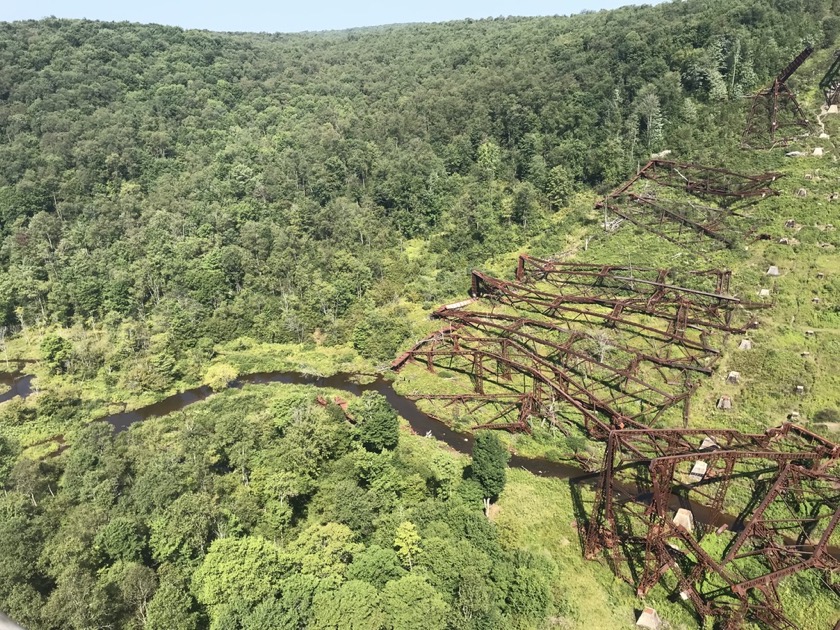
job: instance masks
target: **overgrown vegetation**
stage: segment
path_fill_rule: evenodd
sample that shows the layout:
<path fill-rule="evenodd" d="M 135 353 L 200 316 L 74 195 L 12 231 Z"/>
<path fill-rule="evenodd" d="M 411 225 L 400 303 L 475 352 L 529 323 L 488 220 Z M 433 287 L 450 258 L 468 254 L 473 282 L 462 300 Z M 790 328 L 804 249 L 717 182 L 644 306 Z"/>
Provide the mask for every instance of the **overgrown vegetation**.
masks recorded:
<path fill-rule="evenodd" d="M 0 608 L 31 628 L 143 627 L 156 628 L 610 628 L 632 623 L 638 600 L 604 566 L 581 559 L 568 486 L 513 470 L 499 476 L 503 452 L 491 444 L 488 474 L 464 474 L 465 462 L 429 441 L 397 430 L 398 418 L 382 399 L 367 395 L 348 401 L 352 425 L 337 405 L 314 405 L 314 389 L 265 385 L 229 388 L 239 374 L 286 369 L 319 375 L 373 370 L 436 325 L 425 317 L 439 303 L 464 298 L 471 266 L 509 278 L 519 251 L 565 255 L 589 262 L 732 269 L 734 292 L 751 300 L 768 287 L 775 307 L 763 314 L 750 352 L 730 338 L 717 375 L 701 382 L 689 421 L 758 431 L 785 419 L 792 410 L 819 432 L 838 431 L 838 224 L 836 149 L 831 138 L 808 138 L 795 149 L 826 148 L 826 157 L 786 160 L 781 152 L 742 152 L 737 147 L 745 112 L 742 97 L 768 82 L 809 41 L 818 51 L 791 81 L 811 118 L 820 105 L 816 84 L 840 36 L 839 0 L 690 0 L 561 18 L 515 18 L 298 35 L 217 34 L 164 27 L 48 19 L 0 26 L 0 360 L 28 359 L 38 392 L 0 404 Z M 768 238 L 724 251 L 684 250 L 627 226 L 607 235 L 592 201 L 664 148 L 676 159 L 748 171 L 782 171 L 781 194 L 749 210 Z M 90 421 L 206 383 L 219 392 L 204 402 L 113 436 L 107 425 Z M 507 447 L 552 458 L 598 458 L 598 445 L 536 425 L 534 436 L 500 436 Z M 783 593 L 803 627 L 825 628 L 839 616 L 820 584 L 796 582 Z M 457 373 L 428 374 L 417 366 L 395 383 L 401 391 L 455 387 Z M 649 600 L 674 627 L 697 625 L 688 610 L 658 587 Z M 821 120 L 829 137 L 840 133 L 837 115 Z M 733 397 L 731 413 L 714 406 L 723 393 Z M 722 381 L 730 368 L 743 374 L 738 385 Z M 764 274 L 771 263 L 783 271 L 774 281 Z M 482 515 L 482 498 L 498 502 Z"/>
<path fill-rule="evenodd" d="M 234 628 L 437 628 L 528 627 L 554 610 L 551 582 L 543 569 L 553 565 L 538 552 L 500 543 L 495 529 L 481 512 L 482 489 L 462 475 L 463 463 L 422 438 L 387 439 L 384 451 L 364 424 L 393 411 L 375 394 L 357 400 L 353 408 L 363 420 L 354 429 L 337 406 L 315 405 L 313 390 L 307 387 L 253 386 L 244 390 L 228 390 L 181 413 L 137 426 L 115 438 L 106 423 L 89 424 L 63 458 L 39 461 L 25 458 L 0 471 L 9 491 L 0 498 L 0 546 L 4 560 L 0 573 L 0 598 L 3 608 L 28 627 L 65 627 Z"/>

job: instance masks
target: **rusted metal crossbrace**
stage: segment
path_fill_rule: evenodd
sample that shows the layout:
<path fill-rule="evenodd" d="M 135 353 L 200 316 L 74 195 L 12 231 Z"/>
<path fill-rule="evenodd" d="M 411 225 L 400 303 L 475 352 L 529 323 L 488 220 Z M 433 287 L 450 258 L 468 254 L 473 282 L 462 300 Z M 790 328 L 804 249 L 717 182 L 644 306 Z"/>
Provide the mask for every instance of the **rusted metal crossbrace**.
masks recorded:
<path fill-rule="evenodd" d="M 669 571 L 676 578 L 681 597 L 692 602 L 700 617 L 719 617 L 731 623 L 760 622 L 771 628 L 797 628 L 785 615 L 777 592 L 779 584 L 786 578 L 805 571 L 836 572 L 840 567 L 840 550 L 834 545 L 840 521 L 840 476 L 840 446 L 797 425 L 786 424 L 757 435 L 728 430 L 700 429 L 629 429 L 612 431 L 607 440 L 606 454 L 585 533 L 585 556 L 592 558 L 604 551 L 618 574 L 636 587 L 640 595 L 646 594 Z M 692 527 L 693 519 L 673 517 L 676 497 L 681 505 L 722 519 L 724 506 L 740 515 L 730 523 L 741 528 L 724 553 L 714 558 L 700 543 L 712 528 Z M 765 477 L 760 500 L 750 492 L 730 493 L 734 475 L 741 479 Z M 617 497 L 630 492 L 646 473 L 650 497 L 643 506 Z M 696 465 L 699 460 L 705 465 L 703 481 L 687 484 L 680 479 L 680 466 Z M 701 589 L 711 574 L 726 586 L 714 596 Z M 797 505 L 809 505 L 809 513 L 794 513 L 788 499 L 795 496 Z"/>

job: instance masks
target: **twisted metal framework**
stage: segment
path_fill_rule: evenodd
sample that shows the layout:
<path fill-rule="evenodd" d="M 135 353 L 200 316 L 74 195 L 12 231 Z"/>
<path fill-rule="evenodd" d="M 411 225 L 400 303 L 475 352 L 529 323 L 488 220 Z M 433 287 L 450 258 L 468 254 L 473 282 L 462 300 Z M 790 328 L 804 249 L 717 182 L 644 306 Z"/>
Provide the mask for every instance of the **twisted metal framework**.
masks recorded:
<path fill-rule="evenodd" d="M 739 238 L 752 231 L 744 221 L 745 217 L 735 207 L 778 193 L 769 186 L 782 175 L 771 172 L 755 175 L 745 175 L 722 169 L 658 160 L 652 160 L 635 175 L 600 202 L 596 206 L 680 246 L 690 246 L 705 238 L 714 246 L 732 248 Z M 659 196 L 658 192 L 664 189 L 673 189 L 689 195 L 690 199 L 677 199 L 670 195 Z M 714 200 L 715 205 L 698 204 L 697 199 L 707 202 Z"/>
<path fill-rule="evenodd" d="M 643 426 L 658 419 L 665 410 L 688 399 L 692 386 L 686 385 L 684 391 L 673 392 L 674 387 L 665 382 L 654 383 L 650 377 L 643 378 L 638 375 L 639 365 L 644 359 L 639 355 L 631 355 L 627 366 L 622 368 L 600 361 L 589 346 L 590 339 L 570 331 L 556 341 L 540 338 L 523 329 L 517 330 L 486 318 L 451 314 L 461 318 L 462 324 L 452 326 L 421 342 L 411 350 L 411 358 L 424 360 L 431 370 L 436 365 L 452 368 L 456 358 L 461 360 L 462 369 L 468 369 L 474 382 L 475 392 L 486 400 L 499 393 L 505 401 L 514 393 L 526 390 L 530 395 L 514 402 L 508 411 L 516 409 L 517 421 L 503 423 L 500 428 L 511 429 L 515 427 L 528 431 L 525 412 L 552 410 L 541 416 L 558 425 L 560 413 L 571 411 L 577 414 L 585 430 L 591 435 L 604 436 L 612 426 Z M 450 400 L 463 400 L 463 396 L 446 396 Z M 502 331 L 499 337 L 491 333 Z M 666 369 L 665 361 L 658 364 Z M 492 421 L 482 424 L 493 426 Z"/>
<path fill-rule="evenodd" d="M 610 279 L 624 286 L 608 285 L 592 272 L 572 273 L 573 277 L 587 276 L 595 279 L 591 286 L 574 281 L 565 281 L 550 271 L 545 274 L 551 277 L 552 291 L 539 289 L 534 279 L 526 282 L 504 281 L 473 270 L 472 279 L 472 290 L 475 295 L 521 309 L 530 310 L 553 318 L 574 321 L 582 321 L 589 325 L 600 323 L 612 328 L 626 328 L 640 334 L 707 353 L 718 354 L 709 344 L 710 331 L 715 330 L 727 333 L 743 333 L 757 325 L 750 310 L 769 306 L 765 304 L 748 303 L 722 292 L 712 293 L 656 282 L 615 275 Z M 668 275 L 666 270 L 641 270 L 656 273 L 657 278 Z M 622 268 L 591 265 L 601 271 Z M 727 272 L 718 272 L 723 274 L 721 282 L 728 286 Z M 631 319 L 630 315 L 644 316 Z"/>
<path fill-rule="evenodd" d="M 824 76 L 820 82 L 819 87 L 823 92 L 827 106 L 840 104 L 840 50 L 835 52 L 835 58 Z"/>
<path fill-rule="evenodd" d="M 728 296 L 731 282 L 731 270 L 713 270 L 678 272 L 672 269 L 661 269 L 628 265 L 604 265 L 557 261 L 521 254 L 518 260 L 516 279 L 521 282 L 529 280 L 547 282 L 567 292 L 570 286 L 579 286 L 583 292 L 603 294 L 608 291 L 617 296 L 632 295 L 639 292 L 641 284 L 650 287 L 651 300 L 659 300 L 667 292 L 674 291 L 710 299 L 717 303 L 732 299 Z M 682 285 L 677 286 L 674 279 L 678 277 Z"/>
<path fill-rule="evenodd" d="M 438 308 L 433 315 L 448 325 L 421 340 L 394 361 L 391 368 L 399 371 L 409 360 L 418 360 L 433 372 L 437 366 L 462 371 L 472 378 L 474 391 L 469 394 L 418 394 L 415 399 L 444 401 L 450 410 L 457 404 L 464 417 L 494 407 L 492 416 L 478 426 L 530 432 L 529 418 L 538 418 L 563 431 L 568 423 L 579 425 L 590 437 L 603 438 L 615 427 L 645 427 L 659 420 L 668 409 L 681 406 L 684 424 L 688 421 L 690 397 L 702 376 L 709 375 L 720 352 L 712 343 L 716 335 L 745 332 L 756 324 L 749 309 L 767 306 L 748 304 L 729 294 L 729 272 L 713 270 L 685 274 L 692 286 L 684 287 L 668 282 L 675 274 L 667 270 L 618 266 L 557 263 L 522 255 L 516 271 L 520 281 L 505 281 L 474 270 L 472 277 L 472 299 Z"/>
<path fill-rule="evenodd" d="M 723 169 L 656 159 L 650 161 L 633 177 L 610 195 L 625 194 L 638 180 L 648 180 L 660 186 L 671 188 L 708 200 L 716 200 L 718 204 L 728 207 L 740 201 L 756 197 L 761 198 L 779 193 L 768 187 L 782 174 L 771 172 L 754 175 L 742 174 Z"/>
<path fill-rule="evenodd" d="M 754 96 L 745 129 L 742 136 L 741 147 L 747 149 L 759 149 L 785 146 L 798 136 L 810 133 L 811 127 L 794 94 L 785 83 L 813 52 L 813 48 L 808 46 L 781 71 L 771 85 Z"/>
<path fill-rule="evenodd" d="M 803 571 L 831 576 L 840 569 L 840 476 L 840 447 L 791 423 L 756 435 L 721 429 L 651 429 L 667 410 L 680 407 L 687 422 L 690 398 L 700 378 L 711 373 L 719 353 L 720 336 L 747 331 L 757 324 L 752 310 L 770 305 L 743 302 L 730 292 L 730 272 L 718 270 L 679 272 L 661 269 L 561 262 L 524 255 L 519 258 L 514 282 L 474 271 L 470 299 L 440 307 L 432 315 L 446 324 L 397 358 L 391 366 L 397 371 L 414 359 L 432 371 L 442 368 L 464 372 L 472 378 L 473 391 L 454 394 L 416 394 L 413 399 L 432 401 L 454 419 L 481 420 L 475 427 L 531 433 L 535 418 L 565 432 L 571 424 L 580 427 L 586 435 L 606 445 L 591 508 L 586 510 L 580 484 L 573 486 L 585 557 L 605 557 L 617 574 L 635 586 L 642 596 L 660 581 L 692 606 L 700 618 L 714 617 L 733 630 L 750 621 L 777 630 L 797 628 L 784 612 L 778 585 Z M 730 187 L 729 194 L 759 195 L 761 186 Z"/>
<path fill-rule="evenodd" d="M 605 555 L 616 573 L 635 586 L 640 596 L 664 579 L 684 601 L 690 601 L 701 618 L 712 616 L 722 619 L 726 627 L 738 628 L 747 620 L 775 629 L 798 628 L 784 613 L 777 588 L 785 578 L 807 571 L 831 573 L 840 569 L 840 478 L 838 474 L 840 447 L 796 425 L 787 424 L 755 436 L 729 430 L 667 429 L 617 429 L 610 433 L 594 501 L 585 531 L 584 549 L 587 558 Z M 736 518 L 727 517 L 722 510 L 737 514 Z M 715 532 L 714 525 L 721 521 L 725 525 Z M 681 507 L 682 519 L 674 514 Z"/>

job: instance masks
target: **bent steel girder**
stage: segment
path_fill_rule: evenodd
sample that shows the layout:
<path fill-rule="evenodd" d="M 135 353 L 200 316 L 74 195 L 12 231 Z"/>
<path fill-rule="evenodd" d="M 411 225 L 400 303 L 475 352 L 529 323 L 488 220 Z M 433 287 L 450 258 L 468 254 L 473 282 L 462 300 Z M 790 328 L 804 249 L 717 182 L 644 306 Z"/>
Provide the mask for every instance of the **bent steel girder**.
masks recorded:
<path fill-rule="evenodd" d="M 525 306 L 547 316 L 554 317 L 577 313 L 607 321 L 614 325 L 621 324 L 657 334 L 660 338 L 688 344 L 695 349 L 708 350 L 701 338 L 693 342 L 685 337 L 689 328 L 696 330 L 698 338 L 711 329 L 729 333 L 743 333 L 756 325 L 753 319 L 743 324 L 733 324 L 725 309 L 707 308 L 686 299 L 667 300 L 663 298 L 654 303 L 644 297 L 619 299 L 610 297 L 558 294 L 541 290 L 529 284 L 497 279 L 477 271 L 473 271 L 472 292 L 476 297 L 491 297 L 512 306 Z M 665 324 L 664 329 L 638 323 L 625 317 L 630 314 L 661 321 Z M 593 309 L 602 308 L 602 313 Z"/>
<path fill-rule="evenodd" d="M 524 432 L 528 434 L 532 433 L 532 417 L 544 420 L 555 426 L 559 424 L 555 416 L 554 401 L 549 395 L 547 399 L 539 383 L 535 383 L 533 392 L 521 394 L 482 394 L 478 393 L 458 394 L 414 394 L 406 396 L 412 400 L 421 400 L 441 403 L 445 409 L 457 405 L 461 408 L 458 416 L 471 418 L 481 412 L 485 413 L 481 423 L 472 425 L 471 430 L 489 429 L 506 430 L 512 433 Z M 429 413 L 432 418 L 441 419 L 436 413 Z M 489 407 L 493 410 L 489 414 L 484 411 Z"/>
<path fill-rule="evenodd" d="M 674 283 L 669 271 L 625 266 L 568 264 L 522 256 L 517 271 L 518 282 L 508 282 L 474 271 L 471 299 L 441 307 L 433 313 L 447 325 L 421 340 L 392 363 L 396 371 L 413 359 L 433 370 L 442 366 L 471 376 L 474 392 L 452 394 L 419 394 L 411 397 L 456 413 L 476 427 L 531 433 L 537 420 L 562 430 L 565 424 L 579 424 L 587 436 L 605 443 L 605 455 L 588 516 L 582 494 L 575 498 L 585 556 L 606 555 L 614 571 L 643 594 L 664 579 L 704 618 L 715 617 L 728 629 L 751 623 L 780 630 L 797 628 L 783 610 L 778 587 L 791 576 L 807 571 L 834 573 L 840 572 L 840 476 L 840 446 L 798 425 L 786 424 L 755 435 L 727 429 L 650 429 L 666 410 L 682 403 L 685 415 L 694 385 L 687 375 L 712 371 L 708 363 L 718 355 L 709 343 L 712 336 L 744 331 L 755 324 L 749 311 L 756 307 L 729 295 L 729 273 L 708 270 L 690 278 L 688 288 Z M 730 538 L 704 544 L 721 520 L 726 526 L 715 533 Z M 691 517 L 673 518 L 676 508 L 691 509 Z M 639 338 L 650 347 L 638 347 Z"/>
<path fill-rule="evenodd" d="M 459 394 L 416 394 L 407 396 L 410 400 L 441 401 L 445 409 L 457 405 L 461 407 L 459 417 L 471 417 L 489 407 L 493 409 L 491 413 L 481 424 L 471 426 L 474 431 L 483 428 L 503 429 L 512 432 L 532 432 L 530 421 L 532 415 L 540 413 L 541 402 L 535 394 L 528 393 L 522 394 L 499 394 L 463 393 Z M 432 418 L 441 419 L 436 413 L 428 413 Z"/>
<path fill-rule="evenodd" d="M 776 81 L 783 83 L 787 81 L 794 73 L 807 59 L 813 52 L 813 47 L 807 45 L 779 74 L 776 78 Z"/>
<path fill-rule="evenodd" d="M 447 360 L 459 358 L 473 378 L 477 393 L 488 395 L 487 384 L 503 389 L 515 373 L 523 376 L 531 381 L 531 385 L 541 384 L 543 391 L 552 397 L 546 404 L 556 401 L 567 403 L 582 416 L 584 430 L 596 435 L 602 435 L 608 426 L 645 426 L 644 418 L 656 419 L 668 408 L 686 399 L 690 392 L 670 393 L 648 383 L 628 372 L 611 367 L 572 349 L 558 346 L 559 353 L 557 360 L 544 357 L 530 347 L 512 338 L 471 336 L 460 327 L 455 331 L 432 337 L 418 344 L 410 351 L 411 357 L 432 367 Z"/>
<path fill-rule="evenodd" d="M 642 596 L 668 573 L 675 578 L 682 597 L 692 602 L 700 618 L 715 616 L 732 625 L 751 620 L 770 628 L 796 628 L 782 609 L 776 590 L 782 579 L 806 570 L 837 571 L 840 549 L 836 549 L 840 519 L 840 446 L 799 426 L 788 424 L 754 435 L 725 430 L 624 429 L 611 431 L 585 537 L 585 555 L 590 558 L 605 551 L 618 575 L 635 585 Z M 697 527 L 691 532 L 671 518 L 676 507 L 688 507 L 702 519 L 722 515 L 723 506 L 739 515 L 728 523 L 738 533 L 725 550 L 714 557 L 700 544 L 711 528 Z M 721 493 L 699 491 L 703 483 L 730 489 L 735 482 L 742 488 L 714 505 L 697 502 Z M 686 469 L 701 460 L 708 466 L 702 482 L 684 479 Z M 641 485 L 648 498 L 645 505 L 633 499 Z M 755 484 L 753 492 L 743 492 L 746 481 Z M 709 579 L 718 586 L 709 591 Z"/>
<path fill-rule="evenodd" d="M 744 595 L 749 589 L 775 583 L 787 576 L 806 568 L 840 569 L 840 561 L 829 553 L 830 543 L 840 543 L 836 535 L 840 521 L 840 489 L 836 485 L 838 476 L 817 471 L 799 465 L 789 464 L 784 467 L 760 503 L 752 513 L 749 520 L 728 549 L 724 561 L 733 563 L 747 557 L 753 561 L 740 570 L 742 580 L 733 587 L 738 595 Z M 761 559 L 769 572 L 756 576 L 754 568 L 756 559 Z"/>
<path fill-rule="evenodd" d="M 714 246 L 731 248 L 747 226 L 732 224 L 733 218 L 738 218 L 730 208 L 736 204 L 747 203 L 779 193 L 769 186 L 783 175 L 772 172 L 753 175 L 742 174 L 727 170 L 660 160 L 652 160 L 635 175 L 596 204 L 596 208 L 611 212 L 617 216 L 683 247 L 696 245 L 699 238 L 707 237 Z M 641 182 L 681 191 L 695 198 L 716 201 L 717 207 L 702 205 L 682 199 L 660 199 L 648 187 L 635 186 Z"/>
<path fill-rule="evenodd" d="M 748 149 L 762 149 L 785 146 L 797 137 L 810 133 L 811 127 L 794 94 L 785 83 L 814 51 L 808 45 L 775 79 L 772 85 L 755 95 L 748 116 L 747 123 L 742 136 L 741 147 Z M 799 133 L 791 133 L 798 128 Z"/>
<path fill-rule="evenodd" d="M 649 194 L 642 195 L 626 194 L 611 199 L 602 206 L 614 214 L 679 246 L 691 246 L 700 241 L 703 236 L 707 237 L 720 247 L 733 248 L 739 235 L 745 233 L 726 223 L 726 219 L 731 216 L 729 212 L 693 203 L 670 200 L 661 201 Z"/>
<path fill-rule="evenodd" d="M 614 403 L 626 402 L 620 399 L 625 396 L 640 399 L 640 392 L 646 392 L 666 400 L 670 404 L 682 394 L 672 394 L 660 388 L 668 385 L 664 380 L 661 386 L 651 384 L 637 376 L 639 364 L 635 359 L 630 359 L 626 368 L 620 368 L 603 362 L 590 353 L 590 347 L 577 348 L 583 343 L 589 343 L 586 338 L 571 333 L 566 343 L 562 344 L 539 338 L 518 330 L 514 335 L 499 338 L 502 347 L 509 345 L 509 339 L 533 352 L 535 356 L 543 357 L 553 365 L 560 365 L 569 376 L 574 376 L 587 383 L 586 387 L 591 391 L 602 389 L 608 389 Z M 479 342 L 489 339 L 478 337 Z"/>
<path fill-rule="evenodd" d="M 738 304 L 742 300 L 729 294 L 731 271 L 716 269 L 682 272 L 678 278 L 685 284 L 679 286 L 673 282 L 678 273 L 674 270 L 626 265 L 604 265 L 554 261 L 521 254 L 518 259 L 516 278 L 518 282 L 547 282 L 565 294 L 598 295 L 606 297 L 644 297 L 650 302 L 655 303 L 661 300 L 681 300 L 688 299 L 707 308 L 719 308 L 725 305 Z"/>
<path fill-rule="evenodd" d="M 667 369 L 679 372 L 689 371 L 698 372 L 708 375 L 713 371 L 706 361 L 704 356 L 686 352 L 684 356 L 675 359 L 663 357 L 657 354 L 649 353 L 626 344 L 611 336 L 594 334 L 570 328 L 552 321 L 524 316 L 493 312 L 469 311 L 462 309 L 449 309 L 444 307 L 435 311 L 434 316 L 455 323 L 468 325 L 486 332 L 509 336 L 521 335 L 528 339 L 538 341 L 543 338 L 557 341 L 542 335 L 551 334 L 561 336 L 566 342 L 583 343 L 604 351 L 618 350 L 629 367 L 645 363 L 655 366 L 666 381 L 670 378 L 664 375 L 663 370 Z"/>
<path fill-rule="evenodd" d="M 679 190 L 699 198 L 716 199 L 720 205 L 727 206 L 739 201 L 778 195 L 778 192 L 768 186 L 783 175 L 779 173 L 769 172 L 754 175 L 738 173 L 726 169 L 662 160 L 651 160 L 631 178 L 611 193 L 607 198 L 619 196 L 626 193 L 640 180 L 646 180 L 662 186 Z"/>
<path fill-rule="evenodd" d="M 452 367 L 455 359 L 460 370 L 472 377 L 475 393 L 487 397 L 522 392 L 511 382 L 514 373 L 522 377 L 522 390 L 533 389 L 532 409 L 548 410 L 553 426 L 570 421 L 562 411 L 565 404 L 581 419 L 584 431 L 597 438 L 611 426 L 650 426 L 667 410 L 681 404 L 684 425 L 688 422 L 690 398 L 697 385 L 690 374 L 710 374 L 719 352 L 708 344 L 713 333 L 743 332 L 755 322 L 733 322 L 733 314 L 748 313 L 738 298 L 727 295 L 730 273 L 713 270 L 691 273 L 696 289 L 665 283 L 669 272 L 642 268 L 642 278 L 631 277 L 626 267 L 595 265 L 560 265 L 523 257 L 519 269 L 530 268 L 525 282 L 506 281 L 473 271 L 471 299 L 438 308 L 432 315 L 449 324 L 421 340 L 391 364 L 398 371 L 411 359 L 423 363 L 431 371 L 440 366 Z M 520 403 L 506 408 L 489 422 L 510 430 L 524 428 Z M 552 292 L 539 289 L 530 275 L 532 270 L 565 285 Z M 599 284 L 608 295 L 598 295 Z"/>

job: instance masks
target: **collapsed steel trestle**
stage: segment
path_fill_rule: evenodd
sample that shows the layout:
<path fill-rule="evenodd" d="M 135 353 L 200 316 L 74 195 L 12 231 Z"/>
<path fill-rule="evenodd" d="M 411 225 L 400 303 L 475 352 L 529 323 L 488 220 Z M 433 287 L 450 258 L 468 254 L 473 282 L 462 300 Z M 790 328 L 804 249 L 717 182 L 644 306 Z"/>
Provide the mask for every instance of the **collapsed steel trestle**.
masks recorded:
<path fill-rule="evenodd" d="M 797 628 L 784 612 L 778 586 L 788 577 L 810 571 L 833 577 L 840 568 L 840 478 L 837 473 L 840 447 L 800 427 L 791 424 L 756 435 L 721 429 L 651 429 L 669 409 L 682 406 L 683 421 L 687 426 L 690 398 L 700 378 L 712 372 L 723 335 L 744 333 L 757 324 L 752 311 L 769 305 L 744 302 L 730 292 L 730 272 L 718 270 L 682 272 L 633 266 L 568 263 L 524 255 L 519 258 L 515 281 L 502 280 L 477 271 L 472 274 L 471 299 L 440 307 L 432 315 L 445 324 L 392 362 L 395 371 L 416 360 L 432 371 L 439 368 L 469 374 L 473 391 L 450 394 L 418 393 L 410 398 L 426 401 L 451 420 L 472 422 L 475 428 L 531 433 L 537 421 L 566 433 L 572 424 L 607 447 L 591 507 L 587 512 L 579 484 L 575 488 L 584 552 L 590 558 L 605 556 L 615 572 L 634 585 L 642 596 L 658 583 L 665 583 L 702 618 L 714 617 L 733 630 L 748 622 L 779 630 Z M 708 180 L 701 189 L 737 199 L 770 193 L 762 188 L 777 176 L 768 174 L 749 181 Z"/>
<path fill-rule="evenodd" d="M 505 401 L 504 411 L 487 420 L 486 402 L 465 410 L 466 399 L 459 395 L 417 395 L 427 400 L 445 401 L 450 411 L 457 401 L 461 420 L 475 413 L 476 424 L 529 432 L 529 416 L 565 430 L 564 424 L 577 424 L 589 435 L 602 438 L 615 427 L 645 427 L 659 420 L 668 409 L 681 406 L 683 422 L 688 422 L 690 396 L 704 375 L 710 375 L 720 352 L 716 346 L 722 335 L 745 332 L 756 325 L 752 309 L 766 306 L 747 303 L 730 294 L 730 272 L 715 270 L 692 272 L 679 277 L 669 270 L 555 262 L 522 255 L 518 263 L 516 281 L 505 281 L 477 271 L 472 273 L 472 299 L 438 308 L 433 315 L 447 325 L 418 342 L 391 365 L 398 371 L 410 360 L 420 361 L 430 370 L 441 368 L 467 373 L 473 381 L 473 394 L 488 402 L 498 395 Z M 521 397 L 510 401 L 512 393 Z M 674 283 L 679 279 L 690 286 Z"/>
<path fill-rule="evenodd" d="M 778 592 L 779 583 L 790 576 L 810 570 L 828 574 L 840 570 L 840 479 L 837 468 L 840 457 L 840 447 L 798 426 L 788 424 L 755 436 L 730 430 L 656 429 L 613 430 L 609 435 L 594 502 L 588 516 L 584 542 L 585 555 L 591 559 L 604 553 L 614 570 L 644 595 L 663 578 L 684 601 L 690 601 L 701 618 L 712 616 L 723 619 L 726 627 L 738 628 L 747 620 L 774 629 L 798 628 L 785 614 Z M 724 537 L 705 545 L 706 537 Z M 723 525 L 716 533 L 713 525 Z"/>
<path fill-rule="evenodd" d="M 751 232 L 754 227 L 750 227 L 735 207 L 778 193 L 769 186 L 782 175 L 771 172 L 754 175 L 739 174 L 728 170 L 661 160 L 651 160 L 639 172 L 597 204 L 596 208 L 601 209 L 680 246 L 696 245 L 700 239 L 706 239 L 711 246 L 733 248 L 738 239 Z M 675 198 L 673 193 L 659 196 L 658 189 L 675 189 L 686 194 L 689 198 Z M 715 205 L 707 205 L 714 200 Z"/>

